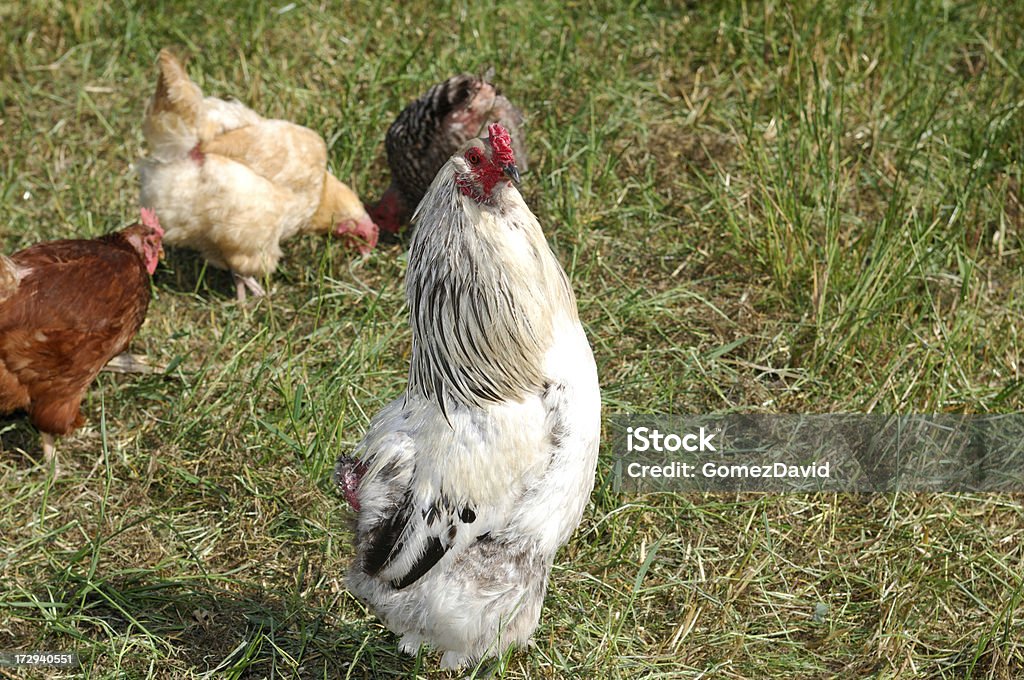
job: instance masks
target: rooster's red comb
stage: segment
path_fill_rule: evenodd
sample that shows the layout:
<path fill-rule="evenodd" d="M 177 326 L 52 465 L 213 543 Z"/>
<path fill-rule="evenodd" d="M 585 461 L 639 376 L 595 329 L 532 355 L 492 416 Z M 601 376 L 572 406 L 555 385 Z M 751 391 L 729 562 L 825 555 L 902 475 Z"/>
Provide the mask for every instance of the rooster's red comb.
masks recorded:
<path fill-rule="evenodd" d="M 507 130 L 500 123 L 493 123 L 488 126 L 488 131 L 490 142 L 494 151 L 494 159 L 500 166 L 513 165 L 515 161 L 512 146 L 512 140 Z"/>
<path fill-rule="evenodd" d="M 147 208 L 141 208 L 140 215 L 142 224 L 156 232 L 158 236 L 163 237 L 164 235 L 164 231 L 159 222 L 154 210 Z"/>

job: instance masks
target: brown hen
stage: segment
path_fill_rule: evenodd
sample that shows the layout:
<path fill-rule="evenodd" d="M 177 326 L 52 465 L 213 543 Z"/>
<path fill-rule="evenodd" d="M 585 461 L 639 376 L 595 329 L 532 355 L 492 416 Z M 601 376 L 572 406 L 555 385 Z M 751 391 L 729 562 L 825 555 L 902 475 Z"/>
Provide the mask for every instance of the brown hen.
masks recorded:
<path fill-rule="evenodd" d="M 0 257 L 0 414 L 25 409 L 33 425 L 42 433 L 44 459 L 53 460 L 55 435 L 66 435 L 85 422 L 79 407 L 87 389 L 100 370 L 112 358 L 125 350 L 145 319 L 150 297 L 149 278 L 162 254 L 161 241 L 163 232 L 153 212 L 143 209 L 140 223 L 93 240 L 61 240 L 37 244 L 6 257 Z"/>

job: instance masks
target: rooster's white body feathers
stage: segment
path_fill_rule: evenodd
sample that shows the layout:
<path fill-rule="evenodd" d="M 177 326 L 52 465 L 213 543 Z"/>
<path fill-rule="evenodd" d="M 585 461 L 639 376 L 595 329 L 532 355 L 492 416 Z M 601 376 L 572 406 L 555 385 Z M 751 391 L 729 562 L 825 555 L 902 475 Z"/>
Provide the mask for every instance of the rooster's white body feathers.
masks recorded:
<path fill-rule="evenodd" d="M 539 224 L 516 189 L 506 182 L 497 187 L 491 200 L 480 202 L 457 188 L 457 177 L 469 167 L 458 154 L 441 169 L 418 210 L 406 284 L 413 332 L 413 350 L 408 390 L 376 416 L 355 454 L 367 469 L 357 490 L 356 558 L 347 581 L 352 592 L 371 607 L 401 639 L 402 649 L 413 654 L 422 642 L 444 651 L 443 666 L 454 668 L 503 652 L 510 644 L 525 644 L 536 628 L 554 555 L 577 527 L 593 486 L 600 429 L 600 399 L 596 367 L 565 275 L 548 246 Z"/>

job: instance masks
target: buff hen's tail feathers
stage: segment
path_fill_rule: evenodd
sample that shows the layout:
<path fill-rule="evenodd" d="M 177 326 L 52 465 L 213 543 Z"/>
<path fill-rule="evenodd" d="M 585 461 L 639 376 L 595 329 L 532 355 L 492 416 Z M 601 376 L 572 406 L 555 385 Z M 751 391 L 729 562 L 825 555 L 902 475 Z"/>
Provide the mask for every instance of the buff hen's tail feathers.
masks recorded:
<path fill-rule="evenodd" d="M 202 115 L 203 99 L 201 89 L 191 81 L 182 65 L 168 49 L 162 49 L 158 57 L 159 75 L 156 90 L 147 107 L 143 125 L 143 131 L 153 156 L 163 161 L 171 161 L 187 153 L 200 142 L 199 129 Z"/>

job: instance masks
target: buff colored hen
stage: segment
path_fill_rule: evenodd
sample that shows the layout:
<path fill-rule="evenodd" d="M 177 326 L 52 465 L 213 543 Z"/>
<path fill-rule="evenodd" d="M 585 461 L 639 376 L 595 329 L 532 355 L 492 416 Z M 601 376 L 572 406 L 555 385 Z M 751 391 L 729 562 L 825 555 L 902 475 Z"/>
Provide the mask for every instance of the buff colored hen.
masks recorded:
<path fill-rule="evenodd" d="M 246 288 L 258 297 L 265 294 L 257 280 L 274 272 L 282 255 L 281 242 L 299 233 L 329 232 L 348 241 L 365 254 L 377 244 L 378 230 L 355 193 L 327 171 L 327 150 L 323 137 L 308 128 L 283 120 L 266 119 L 239 102 L 204 96 L 198 86 L 190 80 L 180 62 L 166 49 L 159 52 L 159 82 L 146 110 L 143 129 L 150 156 L 139 160 L 142 205 L 155 210 L 166 230 L 165 243 L 197 250 L 211 265 L 232 271 L 239 300 L 244 300 Z"/>

